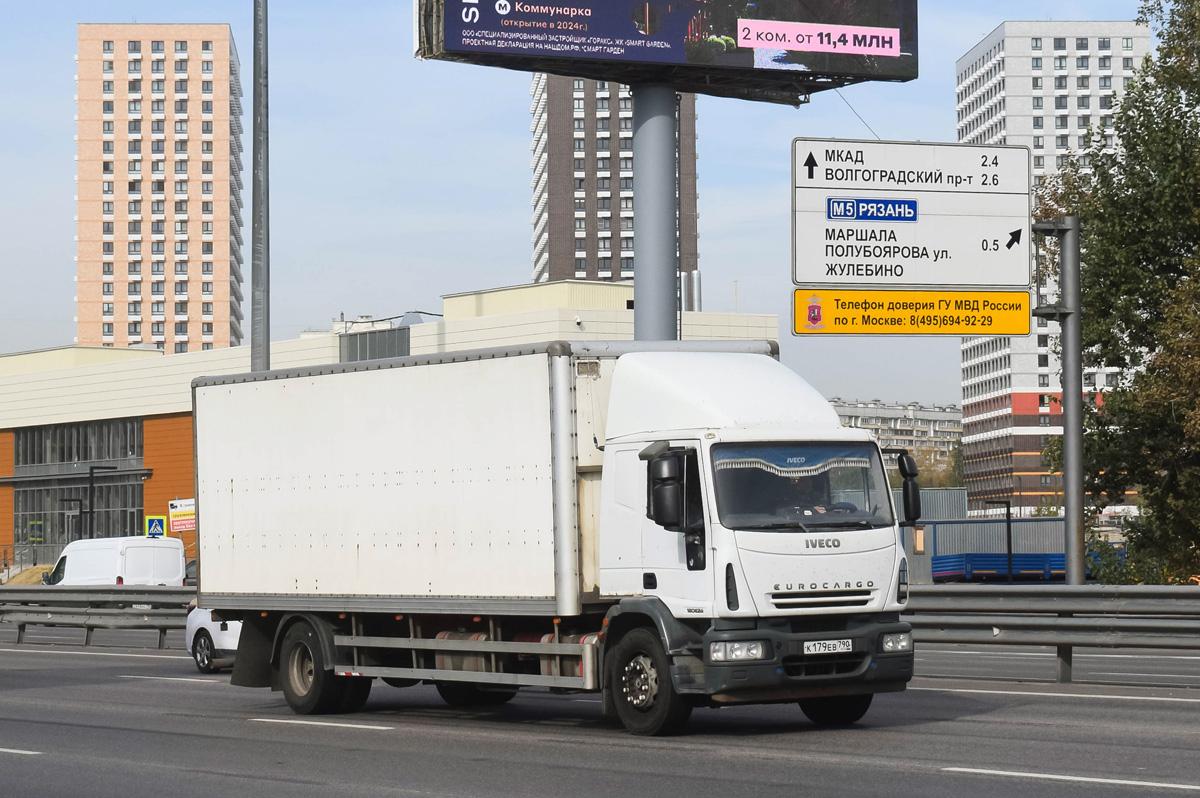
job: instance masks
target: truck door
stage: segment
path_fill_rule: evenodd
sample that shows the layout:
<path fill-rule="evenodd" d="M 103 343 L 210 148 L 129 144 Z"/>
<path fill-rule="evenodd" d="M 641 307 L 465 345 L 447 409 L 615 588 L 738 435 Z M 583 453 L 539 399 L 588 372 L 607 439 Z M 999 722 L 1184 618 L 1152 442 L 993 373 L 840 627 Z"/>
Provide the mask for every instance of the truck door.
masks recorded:
<path fill-rule="evenodd" d="M 704 486 L 700 477 L 698 441 L 674 442 L 670 451 L 679 453 L 680 460 L 679 476 L 682 482 L 683 509 L 681 521 L 675 528 L 665 528 L 650 517 L 649 507 L 654 481 L 653 468 L 647 474 L 647 513 L 642 522 L 642 537 L 643 593 L 661 598 L 677 617 L 704 616 L 710 612 L 713 601 L 713 580 L 707 560 L 710 547 Z"/>

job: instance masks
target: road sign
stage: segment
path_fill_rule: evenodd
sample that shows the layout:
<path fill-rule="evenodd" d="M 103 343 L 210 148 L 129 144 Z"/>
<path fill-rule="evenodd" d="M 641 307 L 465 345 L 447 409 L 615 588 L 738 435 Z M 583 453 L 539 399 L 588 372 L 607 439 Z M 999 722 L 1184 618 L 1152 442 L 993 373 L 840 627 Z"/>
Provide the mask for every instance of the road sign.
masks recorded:
<path fill-rule="evenodd" d="M 168 515 L 170 533 L 179 534 L 186 531 L 190 532 L 195 531 L 195 498 L 173 500 L 169 501 L 169 511 Z"/>
<path fill-rule="evenodd" d="M 802 139 L 793 142 L 793 280 L 796 285 L 844 289 L 884 288 L 915 289 L 1030 288 L 1030 151 L 1025 147 Z"/>
<path fill-rule="evenodd" d="M 1030 296 L 1027 292 L 829 290 L 803 288 L 794 290 L 794 335 L 875 335 L 1020 336 L 1030 334 Z"/>
<path fill-rule="evenodd" d="M 167 526 L 167 518 L 164 516 L 146 516 L 144 520 L 145 522 L 145 534 L 150 537 L 163 536 Z"/>

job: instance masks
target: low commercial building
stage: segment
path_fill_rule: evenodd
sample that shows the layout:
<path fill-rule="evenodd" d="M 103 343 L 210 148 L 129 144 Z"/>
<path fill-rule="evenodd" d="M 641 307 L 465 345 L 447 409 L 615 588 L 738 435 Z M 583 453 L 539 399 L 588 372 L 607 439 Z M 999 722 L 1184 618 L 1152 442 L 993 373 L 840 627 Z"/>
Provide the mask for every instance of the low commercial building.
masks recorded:
<path fill-rule="evenodd" d="M 147 516 L 168 516 L 169 501 L 194 497 L 194 458 L 190 384 L 193 378 L 250 371 L 250 347 L 223 348 L 175 355 L 152 349 L 73 346 L 0 356 L 0 565 L 49 561 L 69 541 L 83 537 L 141 534 Z M 277 370 L 394 356 L 415 355 L 555 340 L 632 340 L 633 334 L 632 285 L 565 281 L 445 296 L 441 321 L 385 328 L 367 317 L 271 345 L 271 366 Z M 775 315 L 683 313 L 683 339 L 759 339 L 775 337 L 778 321 Z M 190 557 L 195 553 L 195 532 L 178 533 Z"/>
<path fill-rule="evenodd" d="M 956 405 L 938 406 L 925 406 L 914 402 L 906 404 L 888 404 L 876 399 L 871 401 L 845 400 L 834 396 L 830 401 L 844 426 L 868 429 L 874 434 L 881 446 L 905 448 L 916 455 L 927 456 L 931 462 L 949 462 L 952 451 L 960 442 L 963 430 L 961 409 Z"/>

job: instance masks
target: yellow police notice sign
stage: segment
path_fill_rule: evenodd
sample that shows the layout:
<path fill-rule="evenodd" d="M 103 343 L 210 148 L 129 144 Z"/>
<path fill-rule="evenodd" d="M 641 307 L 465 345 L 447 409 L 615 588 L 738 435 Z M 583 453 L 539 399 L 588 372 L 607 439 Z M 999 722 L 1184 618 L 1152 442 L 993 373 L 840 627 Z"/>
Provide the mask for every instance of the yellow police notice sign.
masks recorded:
<path fill-rule="evenodd" d="M 978 291 L 826 290 L 809 288 L 794 290 L 794 335 L 888 335 L 1021 336 L 1030 334 L 1031 319 L 1030 294 L 1023 291 Z"/>

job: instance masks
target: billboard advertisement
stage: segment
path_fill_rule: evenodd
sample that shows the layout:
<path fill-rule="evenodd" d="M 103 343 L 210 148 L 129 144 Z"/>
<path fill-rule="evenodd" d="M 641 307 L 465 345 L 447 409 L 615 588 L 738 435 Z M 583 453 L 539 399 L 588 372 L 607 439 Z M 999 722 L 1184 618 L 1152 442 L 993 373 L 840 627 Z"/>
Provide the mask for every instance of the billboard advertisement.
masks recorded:
<path fill-rule="evenodd" d="M 420 0 L 417 24 L 420 56 L 534 71 L 546 71 L 627 83 L 666 80 L 681 90 L 765 100 L 796 102 L 797 96 L 866 80 L 908 80 L 917 77 L 917 0 L 543 0 Z"/>

